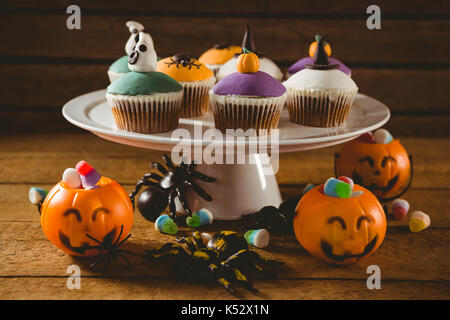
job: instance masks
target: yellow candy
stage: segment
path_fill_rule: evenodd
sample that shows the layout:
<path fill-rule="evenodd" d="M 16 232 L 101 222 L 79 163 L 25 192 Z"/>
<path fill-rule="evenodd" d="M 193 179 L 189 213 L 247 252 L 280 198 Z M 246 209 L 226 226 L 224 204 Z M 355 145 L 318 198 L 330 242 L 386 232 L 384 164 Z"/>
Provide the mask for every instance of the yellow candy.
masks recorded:
<path fill-rule="evenodd" d="M 419 232 L 425 229 L 430 226 L 430 217 L 426 214 L 420 211 L 414 211 L 411 215 L 409 222 L 409 227 L 411 232 Z"/>

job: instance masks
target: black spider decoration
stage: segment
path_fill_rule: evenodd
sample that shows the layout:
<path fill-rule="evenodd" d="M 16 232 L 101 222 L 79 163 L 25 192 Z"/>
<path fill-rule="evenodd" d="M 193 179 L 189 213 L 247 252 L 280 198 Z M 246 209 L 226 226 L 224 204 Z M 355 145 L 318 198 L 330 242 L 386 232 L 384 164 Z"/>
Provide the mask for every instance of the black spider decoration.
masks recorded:
<path fill-rule="evenodd" d="M 168 156 L 164 154 L 163 159 L 167 167 L 157 162 L 150 163 L 151 168 L 156 168 L 161 174 L 154 172 L 147 173 L 138 181 L 134 191 L 129 195 L 134 207 L 135 197 L 143 186 L 149 187 L 141 193 L 138 203 L 138 207 L 142 215 L 147 219 L 151 221 L 155 221 L 168 204 L 171 213 L 171 217 L 174 221 L 176 215 L 175 198 L 178 197 L 187 215 L 191 216 L 192 212 L 186 199 L 185 194 L 186 189 L 191 188 L 200 196 L 207 201 L 212 201 L 212 197 L 201 187 L 193 180 L 198 179 L 207 182 L 216 182 L 215 178 L 207 176 L 195 170 L 196 164 L 193 162 L 188 165 L 183 162 L 176 167 Z"/>
<path fill-rule="evenodd" d="M 114 233 L 109 233 L 104 237 L 102 241 L 96 239 L 90 235 L 86 234 L 87 237 L 99 244 L 97 248 L 99 250 L 106 250 L 107 252 L 97 256 L 95 261 L 89 265 L 89 268 L 93 268 L 101 262 L 106 259 L 105 266 L 103 270 L 103 276 L 105 276 L 107 272 L 111 259 L 118 260 L 118 258 L 122 258 L 127 264 L 130 270 L 132 270 L 132 266 L 131 264 L 124 254 L 136 255 L 135 253 L 130 251 L 118 248 L 131 237 L 131 233 L 126 237 L 123 240 L 119 241 L 122 235 L 123 231 L 123 224 L 116 240 L 114 242 Z"/>
<path fill-rule="evenodd" d="M 195 64 L 195 61 L 191 56 L 179 53 L 170 58 L 170 62 L 164 62 L 168 65 L 176 65 L 177 69 L 181 65 L 184 67 L 188 67 L 189 71 L 194 65 L 198 70 L 201 66 L 201 64 Z"/>
<path fill-rule="evenodd" d="M 201 281 L 212 281 L 216 282 L 231 293 L 236 293 L 232 283 L 238 283 L 250 291 L 256 292 L 258 290 L 253 287 L 251 280 L 245 274 L 256 271 L 266 276 L 273 275 L 262 267 L 264 266 L 277 266 L 285 263 L 279 261 L 266 259 L 259 256 L 256 252 L 248 250 L 248 245 L 245 238 L 232 231 L 222 231 L 214 234 L 205 247 L 200 233 L 196 230 L 191 237 L 184 237 L 176 239 L 177 243 L 167 243 L 157 249 L 151 250 L 147 250 L 143 257 L 148 260 L 163 259 L 172 261 L 167 261 L 175 270 L 178 273 L 189 279 L 193 279 Z M 182 244 L 186 244 L 187 250 L 183 248 Z"/>
<path fill-rule="evenodd" d="M 278 233 L 285 233 L 289 234 L 293 233 L 293 228 L 292 224 L 295 213 L 295 209 L 297 205 L 300 200 L 301 196 L 297 196 L 287 200 L 282 203 L 279 208 L 272 206 L 266 206 L 259 210 L 258 212 L 246 215 L 242 217 L 245 223 L 249 224 L 251 229 L 266 229 Z"/>

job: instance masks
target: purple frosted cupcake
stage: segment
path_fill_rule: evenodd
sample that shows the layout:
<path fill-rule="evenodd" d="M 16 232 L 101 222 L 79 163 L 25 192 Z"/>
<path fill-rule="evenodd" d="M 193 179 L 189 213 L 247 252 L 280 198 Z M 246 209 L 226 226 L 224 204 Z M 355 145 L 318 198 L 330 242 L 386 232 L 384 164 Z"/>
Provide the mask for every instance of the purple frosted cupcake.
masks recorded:
<path fill-rule="evenodd" d="M 308 67 L 306 66 L 314 64 L 314 58 L 315 52 L 317 48 L 317 44 L 320 37 L 319 35 L 315 35 L 316 41 L 311 43 L 309 51 L 310 55 L 299 60 L 289 67 L 287 71 L 286 76 L 288 78 L 298 72 L 306 68 Z M 330 45 L 326 42 L 326 50 L 329 57 L 329 63 L 332 65 L 337 65 L 337 69 L 345 73 L 346 75 L 351 76 L 351 69 L 349 68 L 343 63 L 339 60 L 330 56 L 331 54 L 331 49 Z"/>
<path fill-rule="evenodd" d="M 255 53 L 243 53 L 248 56 L 240 60 L 238 58 L 238 71 L 227 76 L 217 83 L 210 92 L 210 96 L 211 108 L 214 115 L 215 127 L 224 132 L 228 129 L 241 129 L 245 132 L 249 129 L 254 129 L 258 135 L 263 135 L 278 127 L 281 112 L 286 100 L 286 90 L 284 86 L 274 78 L 265 72 L 257 71 L 259 67 L 259 60 Z M 254 132 L 247 132 L 250 136 Z"/>

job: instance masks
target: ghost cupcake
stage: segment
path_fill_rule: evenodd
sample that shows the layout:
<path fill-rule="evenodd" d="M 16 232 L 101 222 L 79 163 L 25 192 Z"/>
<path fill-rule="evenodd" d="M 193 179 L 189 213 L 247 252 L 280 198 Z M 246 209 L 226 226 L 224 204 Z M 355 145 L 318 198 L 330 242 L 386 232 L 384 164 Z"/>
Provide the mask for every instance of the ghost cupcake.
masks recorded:
<path fill-rule="evenodd" d="M 144 26 L 140 23 L 135 21 L 127 21 L 126 25 L 130 32 L 130 36 L 125 46 L 126 55 L 118 59 L 109 67 L 108 71 L 108 75 L 110 82 L 112 82 L 122 75 L 126 73 L 130 72 L 128 65 L 128 58 L 139 39 L 139 32 L 142 32 L 144 30 Z"/>
<path fill-rule="evenodd" d="M 259 70 L 260 64 L 258 56 L 244 48 L 243 53 L 238 57 L 237 64 L 237 72 L 230 74 L 217 83 L 210 92 L 210 100 L 216 128 L 227 133 L 231 133 L 226 129 L 233 129 L 235 130 L 242 129 L 246 135 L 263 135 L 277 128 L 281 113 L 283 107 L 286 99 L 286 90 L 281 83 L 268 74 Z"/>
<path fill-rule="evenodd" d="M 241 52 L 241 47 L 235 45 L 225 44 L 216 44 L 210 49 L 205 52 L 200 56 L 198 60 L 205 65 L 215 73 L 221 66 L 234 57 L 234 55 Z"/>
<path fill-rule="evenodd" d="M 177 55 L 160 60 L 157 65 L 157 71 L 162 72 L 170 76 L 179 82 L 183 86 L 184 90 L 181 112 L 181 117 L 185 118 L 202 116 L 209 111 L 209 92 L 215 83 L 215 78 L 213 72 L 203 64 L 197 60 L 185 54 L 175 54 Z"/>
<path fill-rule="evenodd" d="M 296 73 L 283 83 L 286 88 L 288 93 L 287 104 L 291 121 L 302 125 L 318 127 L 329 127 L 342 125 L 345 121 L 349 113 L 350 108 L 358 91 L 358 88 L 353 80 L 343 72 L 338 70 L 339 66 L 335 64 L 330 64 L 324 45 L 324 37 L 320 37 L 314 59 L 314 63 L 306 65 L 306 68 Z"/>
<path fill-rule="evenodd" d="M 166 74 L 156 71 L 157 58 L 150 35 L 142 32 L 139 35 L 139 40 L 129 57 L 129 66 L 130 72 L 126 73 L 110 84 L 107 89 L 106 97 L 113 113 L 115 122 L 118 128 L 122 130 L 140 133 L 158 133 L 172 130 L 177 127 L 180 115 L 181 103 L 183 96 L 183 87 L 175 80 Z"/>
<path fill-rule="evenodd" d="M 313 59 L 317 48 L 318 40 L 320 39 L 320 35 L 316 35 L 316 40 L 310 44 L 309 51 L 309 56 L 303 58 L 299 60 L 289 67 L 286 74 L 286 78 L 288 78 L 299 71 L 305 69 L 307 65 L 310 65 L 314 63 Z M 329 63 L 332 65 L 338 65 L 337 69 L 343 72 L 349 76 L 351 76 L 351 69 L 349 68 L 343 63 L 337 59 L 331 56 L 332 51 L 329 43 L 324 43 L 325 50 L 329 58 Z"/>
<path fill-rule="evenodd" d="M 247 24 L 242 44 L 242 48 L 246 47 L 245 48 L 250 51 L 258 55 L 260 62 L 260 67 L 259 71 L 267 73 L 279 81 L 281 81 L 283 77 L 283 73 L 281 71 L 273 61 L 268 58 L 263 56 L 261 53 L 257 52 L 253 41 L 251 33 L 249 24 Z M 235 54 L 235 56 L 219 68 L 216 74 L 217 80 L 221 80 L 226 76 L 232 73 L 236 72 L 236 66 L 238 57 L 241 52 L 239 54 Z"/>

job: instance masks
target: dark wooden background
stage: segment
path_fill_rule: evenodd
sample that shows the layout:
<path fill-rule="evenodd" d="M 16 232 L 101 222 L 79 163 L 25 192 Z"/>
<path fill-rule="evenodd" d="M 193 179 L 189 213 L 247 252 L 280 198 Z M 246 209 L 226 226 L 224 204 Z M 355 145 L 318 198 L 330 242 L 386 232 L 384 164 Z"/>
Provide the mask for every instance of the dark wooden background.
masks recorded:
<path fill-rule="evenodd" d="M 316 33 L 328 33 L 334 56 L 342 60 L 352 68 L 354 79 L 362 92 L 379 99 L 388 105 L 392 111 L 392 119 L 387 126 L 397 136 L 448 136 L 450 129 L 449 95 L 450 65 L 450 1 L 307 1 L 303 0 L 251 1 L 234 0 L 222 1 L 187 1 L 173 0 L 167 3 L 159 1 L 75 1 L 56 0 L 38 1 L 13 0 L 0 2 L 0 64 L 0 132 L 40 132 L 79 131 L 64 120 L 60 113 L 62 105 L 75 96 L 108 86 L 106 71 L 111 62 L 124 54 L 124 45 L 129 35 L 124 24 L 130 18 L 142 22 L 153 37 L 157 53 L 163 57 L 182 51 L 197 56 L 217 42 L 229 42 L 240 44 L 245 23 L 251 23 L 257 48 L 275 61 L 284 71 L 292 63 L 307 54 L 307 48 Z M 382 30 L 370 30 L 366 28 L 366 7 L 374 2 L 381 7 Z M 74 2 L 81 7 L 81 30 L 67 30 L 66 25 L 66 7 Z"/>

